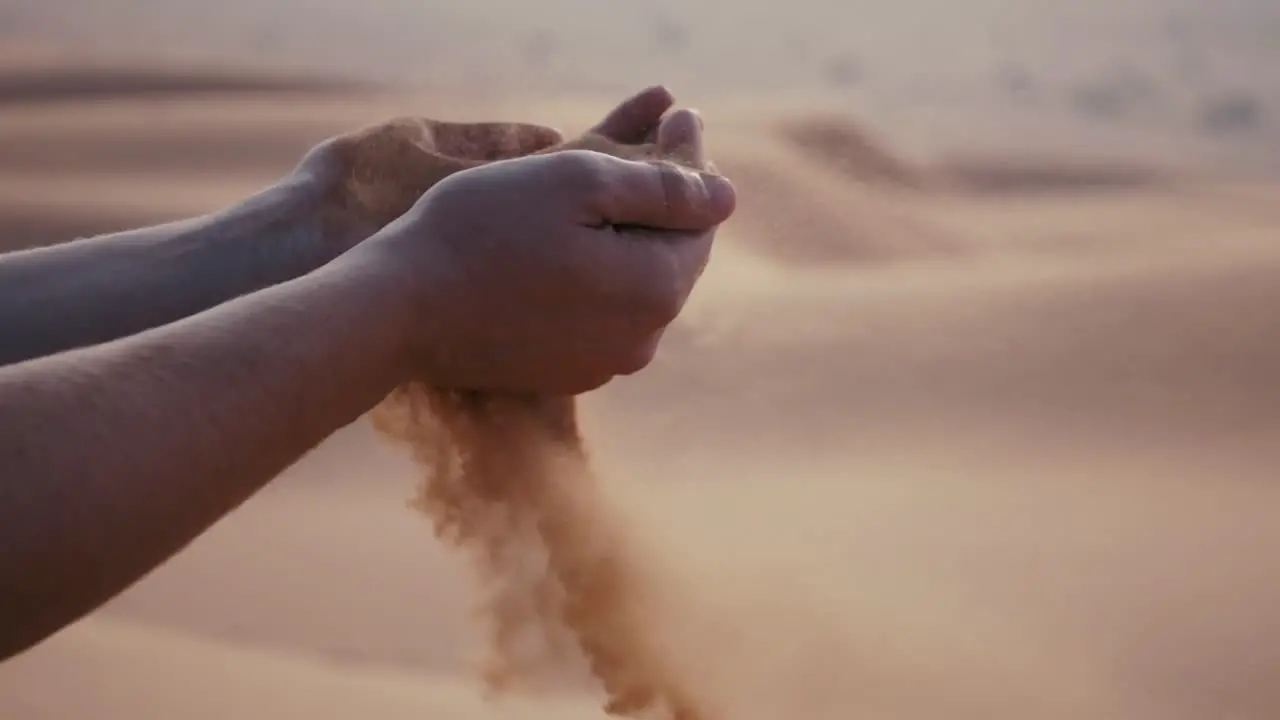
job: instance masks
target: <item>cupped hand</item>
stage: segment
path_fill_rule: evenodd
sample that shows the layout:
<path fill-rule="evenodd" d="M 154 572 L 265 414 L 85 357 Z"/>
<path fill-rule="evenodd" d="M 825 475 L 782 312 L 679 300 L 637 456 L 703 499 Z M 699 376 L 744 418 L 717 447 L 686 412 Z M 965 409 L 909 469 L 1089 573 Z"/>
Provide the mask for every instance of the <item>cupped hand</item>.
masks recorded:
<path fill-rule="evenodd" d="M 732 214 L 736 201 L 733 187 L 723 178 L 668 162 L 626 159 L 588 150 L 568 150 L 496 162 L 456 173 L 434 185 L 413 207 L 375 236 L 371 244 L 401 271 L 397 274 L 417 309 L 417 330 L 411 351 L 419 376 L 440 387 L 562 395 L 582 393 L 649 364 L 663 330 L 677 317 L 707 262 L 716 228 Z M 675 111 L 659 121 L 620 107 L 599 126 L 625 144 L 641 145 L 651 139 L 657 154 L 681 157 L 684 164 L 703 165 L 702 121 L 691 111 Z"/>
<path fill-rule="evenodd" d="M 545 151 L 563 143 L 565 138 L 554 128 L 519 122 L 449 122 L 420 117 L 399 117 L 326 140 L 308 153 L 289 177 L 317 191 L 326 230 L 346 237 L 350 246 L 362 241 L 410 209 L 426 191 L 450 174 L 489 162 Z M 656 130 L 674 101 L 669 91 L 659 85 L 641 91 L 617 105 L 590 133 L 616 146 L 634 146 L 653 140 Z"/>

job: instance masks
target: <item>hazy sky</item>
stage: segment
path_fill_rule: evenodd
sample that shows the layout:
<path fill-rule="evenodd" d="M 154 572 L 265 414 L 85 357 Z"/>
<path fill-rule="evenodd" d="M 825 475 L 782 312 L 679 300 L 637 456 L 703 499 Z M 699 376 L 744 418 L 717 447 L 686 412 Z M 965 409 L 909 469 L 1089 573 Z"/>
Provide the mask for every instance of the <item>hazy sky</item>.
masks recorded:
<path fill-rule="evenodd" d="M 655 75 L 711 84 L 769 88 L 828 81 L 832 75 L 868 82 L 960 83 L 983 80 L 1006 66 L 1024 67 L 1040 77 L 1070 79 L 1122 67 L 1160 74 L 1178 74 L 1184 65 L 1234 78 L 1255 74 L 1254 82 L 1275 82 L 1273 55 L 1280 55 L 1280 2 L 1273 0 L 791 0 L 784 2 L 747 0 L 361 0 L 5 0 L 8 34 L 70 34 L 101 47 L 138 47 L 136 32 L 163 36 L 184 49 L 211 49 L 246 58 L 269 54 L 356 73 L 428 80 L 461 67 L 493 73 L 528 72 L 542 61 L 557 75 L 605 84 L 629 85 Z"/>

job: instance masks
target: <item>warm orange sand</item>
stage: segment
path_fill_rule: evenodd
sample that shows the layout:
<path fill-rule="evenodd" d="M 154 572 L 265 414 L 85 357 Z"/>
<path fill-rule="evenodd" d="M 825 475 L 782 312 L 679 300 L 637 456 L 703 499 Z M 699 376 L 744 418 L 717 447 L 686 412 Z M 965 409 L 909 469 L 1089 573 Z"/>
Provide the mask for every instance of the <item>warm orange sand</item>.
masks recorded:
<path fill-rule="evenodd" d="M 1269 720 L 1280 715 L 1280 570 L 1280 484 L 1280 182 L 1136 168 L 1103 152 L 992 158 L 960 147 L 945 166 L 823 112 L 706 95 L 692 98 L 708 119 L 712 157 L 740 186 L 742 211 L 727 227 L 704 282 L 651 369 L 586 398 L 584 421 L 612 502 L 666 579 L 681 611 L 656 638 L 740 720 L 981 719 Z M 598 718 L 593 698 L 571 695 L 487 705 L 470 670 L 475 641 L 466 568 L 433 541 L 428 522 L 404 506 L 418 478 L 410 459 L 361 422 L 341 432 L 183 554 L 102 611 L 0 669 L 0 716 L 17 720 L 457 718 Z M 613 95 L 540 102 L 433 92 L 360 95 L 267 91 L 230 79 L 216 96 L 145 96 L 109 73 L 95 79 L 99 98 L 7 99 L 0 107 L 0 234 L 11 246 L 42 243 L 210 210 L 253 190 L 288 168 L 311 143 L 340 130 L 408 111 L 449 119 L 521 119 L 579 131 L 611 104 Z"/>

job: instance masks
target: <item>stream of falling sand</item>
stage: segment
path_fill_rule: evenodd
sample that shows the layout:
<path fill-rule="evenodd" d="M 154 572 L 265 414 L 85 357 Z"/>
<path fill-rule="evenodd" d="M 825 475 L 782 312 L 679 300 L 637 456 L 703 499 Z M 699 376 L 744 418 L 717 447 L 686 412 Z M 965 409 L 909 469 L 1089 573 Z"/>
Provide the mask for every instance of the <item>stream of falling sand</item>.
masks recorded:
<path fill-rule="evenodd" d="M 645 615 L 640 604 L 642 575 L 625 539 L 609 521 L 578 424 L 575 399 L 449 391 L 413 381 L 393 392 L 373 413 L 377 430 L 409 446 L 425 474 L 413 505 L 431 519 L 438 539 L 467 554 L 479 582 L 478 614 L 486 627 L 489 655 L 482 674 L 487 687 L 503 692 L 541 670 L 565 667 L 575 649 L 606 693 L 605 711 L 614 716 L 639 717 L 661 712 L 673 720 L 708 720 L 707 703 L 681 681 L 668 657 L 646 639 Z M 372 129 L 351 144 L 352 170 L 348 183 L 352 196 L 371 214 L 387 218 L 403 212 L 431 185 L 453 172 L 494 159 L 522 154 L 522 148 L 538 142 L 535 126 L 495 123 L 440 123 L 428 120 L 406 120 Z M 645 158 L 704 165 L 669 152 L 660 158 L 656 145 L 623 146 L 591 133 L 576 140 L 536 152 L 582 147 L 630 158 Z M 389 179 L 387 167 L 398 168 Z"/>

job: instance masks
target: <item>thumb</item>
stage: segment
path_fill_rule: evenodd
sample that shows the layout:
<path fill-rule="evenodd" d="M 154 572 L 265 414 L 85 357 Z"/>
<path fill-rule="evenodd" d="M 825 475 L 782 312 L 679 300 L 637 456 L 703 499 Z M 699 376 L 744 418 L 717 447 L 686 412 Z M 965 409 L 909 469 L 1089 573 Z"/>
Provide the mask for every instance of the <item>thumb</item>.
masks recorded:
<path fill-rule="evenodd" d="M 638 226 L 661 230 L 684 231 L 704 231 L 722 223 L 731 215 L 736 205 L 736 192 L 728 180 L 718 175 L 686 169 L 670 162 L 625 160 L 600 154 L 597 178 L 598 186 L 588 194 L 587 210 L 591 224 Z"/>
<path fill-rule="evenodd" d="M 619 104 L 599 123 L 591 131 L 620 144 L 632 144 L 643 142 L 647 134 L 655 129 L 661 120 L 663 115 L 674 104 L 674 99 L 669 90 L 662 86 L 652 86 L 641 91 Z"/>

